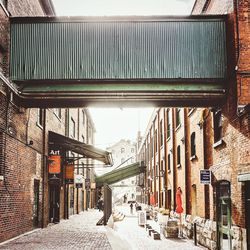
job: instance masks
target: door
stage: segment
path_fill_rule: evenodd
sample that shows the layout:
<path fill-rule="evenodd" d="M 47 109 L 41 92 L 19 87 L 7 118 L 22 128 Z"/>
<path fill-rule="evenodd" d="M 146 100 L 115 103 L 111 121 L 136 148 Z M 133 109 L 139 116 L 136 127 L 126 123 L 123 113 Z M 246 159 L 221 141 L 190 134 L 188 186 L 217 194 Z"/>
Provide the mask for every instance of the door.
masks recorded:
<path fill-rule="evenodd" d="M 219 183 L 217 191 L 218 199 L 217 198 L 218 205 L 217 209 L 218 223 L 218 231 L 217 229 L 218 235 L 218 241 L 219 249 L 224 250 L 231 250 L 232 248 L 232 240 L 231 223 L 232 225 L 231 216 L 231 206 L 230 187 L 230 183 L 227 181 L 223 181 Z"/>
<path fill-rule="evenodd" d="M 38 180 L 34 180 L 34 192 L 33 209 L 33 225 L 34 227 L 38 227 L 39 217 L 39 189 L 40 181 Z"/>
<path fill-rule="evenodd" d="M 74 188 L 75 187 L 71 186 L 69 188 L 69 216 L 73 215 L 74 213 Z"/>
<path fill-rule="evenodd" d="M 245 184 L 245 197 L 246 201 L 245 199 L 246 217 L 246 222 L 247 238 L 247 250 L 250 250 L 250 181 L 247 181 Z"/>
<path fill-rule="evenodd" d="M 50 185 L 50 222 L 57 223 L 60 221 L 60 189 L 60 185 Z"/>

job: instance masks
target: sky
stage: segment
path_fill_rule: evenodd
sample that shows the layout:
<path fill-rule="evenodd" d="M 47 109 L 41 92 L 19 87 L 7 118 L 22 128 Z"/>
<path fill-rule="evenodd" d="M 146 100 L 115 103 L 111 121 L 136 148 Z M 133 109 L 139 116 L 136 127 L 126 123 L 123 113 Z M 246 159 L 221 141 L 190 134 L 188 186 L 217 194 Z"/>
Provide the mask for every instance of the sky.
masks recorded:
<path fill-rule="evenodd" d="M 70 1 L 66 0 L 53 0 L 57 16 L 102 16 L 117 15 L 115 16 L 124 15 L 188 15 L 191 11 L 193 4 L 195 0 L 72 0 Z M 103 149 L 116 143 L 121 139 L 128 139 L 135 141 L 137 136 L 137 132 L 140 130 L 143 136 L 154 108 L 137 109 L 127 108 L 119 109 L 121 108 L 89 108 L 90 112 L 96 128 L 95 141 L 95 146 Z"/>
<path fill-rule="evenodd" d="M 53 0 L 56 12 L 58 16 L 86 16 L 121 15 L 187 15 L 190 13 L 194 0 L 70 0 L 72 1 L 64 0 Z"/>
<path fill-rule="evenodd" d="M 99 148 L 105 149 L 108 147 L 113 145 L 121 139 L 125 139 L 130 140 L 136 142 L 137 132 L 140 131 L 144 134 L 147 125 L 154 109 L 155 108 L 122 108 L 124 109 L 116 108 L 89 108 L 89 110 L 95 125 L 97 131 L 95 135 L 95 146 Z"/>

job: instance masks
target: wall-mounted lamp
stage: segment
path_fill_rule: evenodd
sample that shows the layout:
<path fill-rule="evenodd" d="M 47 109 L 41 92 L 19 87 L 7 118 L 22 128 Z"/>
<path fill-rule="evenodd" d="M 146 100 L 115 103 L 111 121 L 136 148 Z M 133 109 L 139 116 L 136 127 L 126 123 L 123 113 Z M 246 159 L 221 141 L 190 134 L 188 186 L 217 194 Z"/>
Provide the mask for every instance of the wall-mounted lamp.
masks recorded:
<path fill-rule="evenodd" d="M 201 130 L 203 126 L 203 121 L 199 121 L 197 125 L 198 125 Z"/>

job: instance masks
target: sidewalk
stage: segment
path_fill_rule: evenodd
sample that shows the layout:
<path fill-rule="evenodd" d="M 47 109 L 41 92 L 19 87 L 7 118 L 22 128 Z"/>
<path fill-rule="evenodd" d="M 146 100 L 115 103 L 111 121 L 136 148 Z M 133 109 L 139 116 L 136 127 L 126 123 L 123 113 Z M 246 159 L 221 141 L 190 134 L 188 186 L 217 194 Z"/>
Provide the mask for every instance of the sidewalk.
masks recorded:
<path fill-rule="evenodd" d="M 21 236 L 16 239 L 5 242 L 5 244 L 0 244 L 0 249 L 17 250 L 60 250 L 83 249 L 90 250 L 88 249 L 107 250 L 111 250 L 112 248 L 107 235 L 108 233 L 104 226 L 96 226 L 96 222 L 102 217 L 103 213 L 97 210 L 91 209 L 80 214 L 71 216 L 69 220 L 63 220 L 59 223 L 50 225 L 46 228 L 38 230 L 25 234 Z"/>
<path fill-rule="evenodd" d="M 179 250 L 191 250 L 206 249 L 200 246 L 194 246 L 193 241 L 184 238 L 176 239 L 165 238 L 162 234 L 161 236 L 161 240 L 155 240 L 150 237 L 147 232 L 145 228 L 138 225 L 137 211 L 130 215 L 130 209 L 128 205 L 123 206 L 115 208 L 119 211 L 119 210 L 125 214 L 125 220 L 121 221 L 115 223 L 115 229 L 122 238 L 129 242 L 131 250 L 154 250 L 158 249 Z M 160 233 L 160 228 L 159 224 L 149 219 L 148 222 L 152 227 L 154 229 Z"/>

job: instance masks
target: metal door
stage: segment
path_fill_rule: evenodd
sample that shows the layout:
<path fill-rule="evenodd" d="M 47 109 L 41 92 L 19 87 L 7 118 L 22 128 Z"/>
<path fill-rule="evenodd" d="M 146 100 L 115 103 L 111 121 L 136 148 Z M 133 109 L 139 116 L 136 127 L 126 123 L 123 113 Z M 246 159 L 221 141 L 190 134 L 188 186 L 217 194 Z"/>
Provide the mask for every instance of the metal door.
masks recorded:
<path fill-rule="evenodd" d="M 222 250 L 231 250 L 232 248 L 232 232 L 231 227 L 232 223 L 231 214 L 231 210 L 230 183 L 227 181 L 221 181 L 218 186 L 217 193 L 217 199 L 218 205 L 217 209 L 218 227 L 217 233 L 218 231 L 218 248 Z"/>

